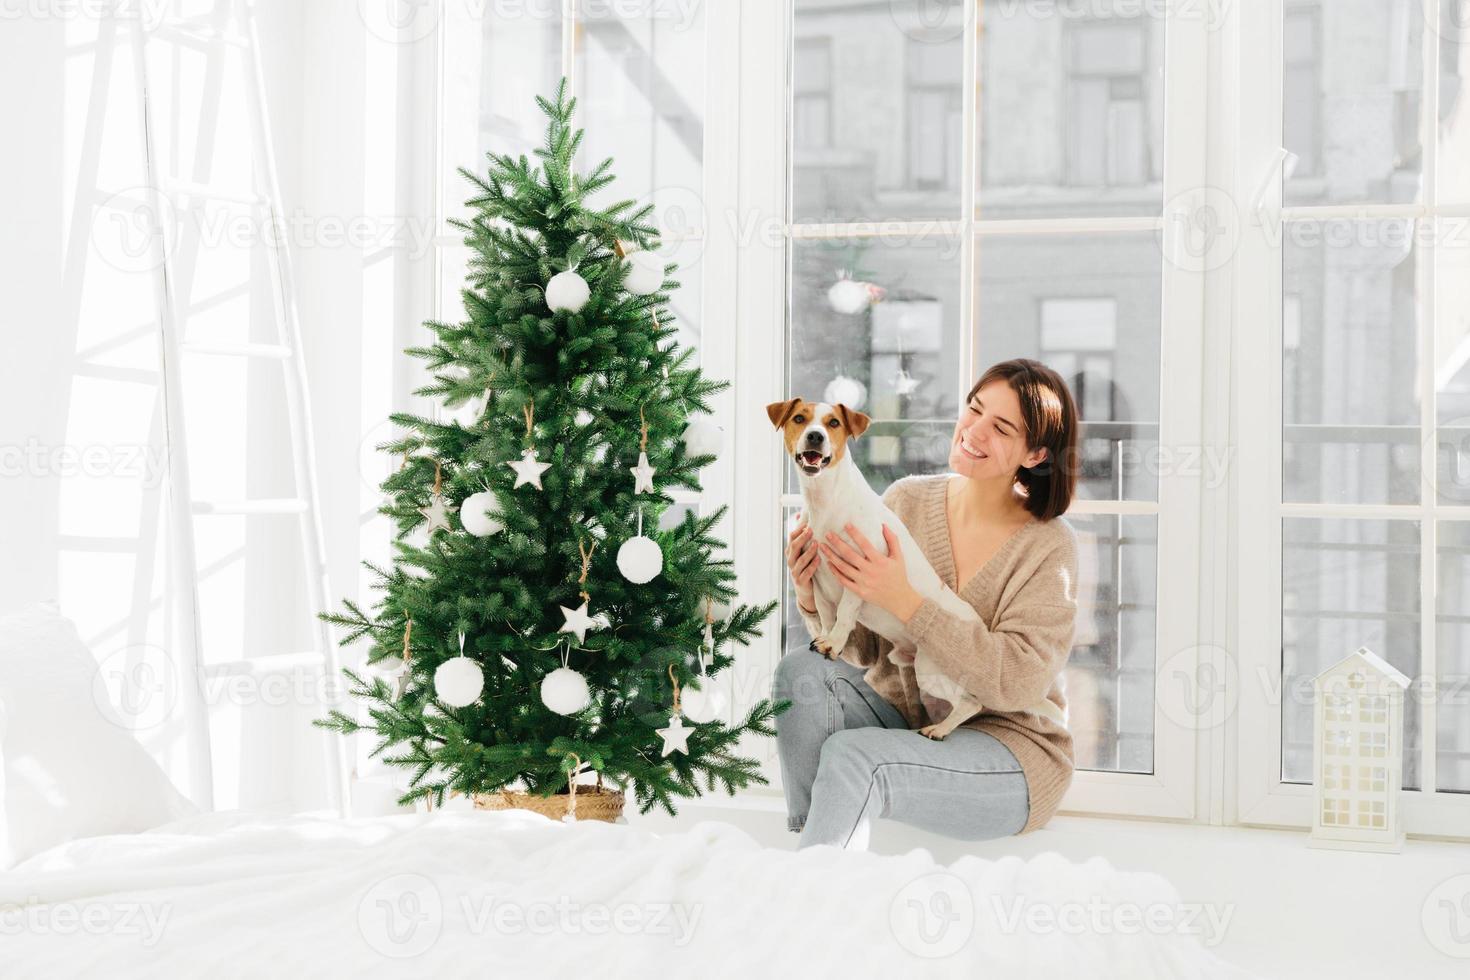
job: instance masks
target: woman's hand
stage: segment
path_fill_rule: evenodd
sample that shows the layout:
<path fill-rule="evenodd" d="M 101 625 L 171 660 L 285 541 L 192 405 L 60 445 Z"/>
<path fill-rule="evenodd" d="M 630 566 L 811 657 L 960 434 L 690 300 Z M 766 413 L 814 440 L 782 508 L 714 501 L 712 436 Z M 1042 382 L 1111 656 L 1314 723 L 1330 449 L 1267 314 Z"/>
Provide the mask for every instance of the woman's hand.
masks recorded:
<path fill-rule="evenodd" d="M 883 534 L 888 554 L 879 553 L 854 525 L 850 523 L 844 526 L 856 549 L 831 532 L 820 546 L 822 553 L 828 558 L 830 567 L 843 586 L 866 601 L 879 605 L 907 624 L 922 603 L 922 597 L 910 586 L 898 538 L 887 525 L 883 525 Z"/>
<path fill-rule="evenodd" d="M 814 539 L 812 531 L 802 514 L 795 529 L 789 534 L 786 552 L 786 560 L 798 602 L 807 610 L 816 609 L 813 580 L 820 562 L 817 544 Z"/>

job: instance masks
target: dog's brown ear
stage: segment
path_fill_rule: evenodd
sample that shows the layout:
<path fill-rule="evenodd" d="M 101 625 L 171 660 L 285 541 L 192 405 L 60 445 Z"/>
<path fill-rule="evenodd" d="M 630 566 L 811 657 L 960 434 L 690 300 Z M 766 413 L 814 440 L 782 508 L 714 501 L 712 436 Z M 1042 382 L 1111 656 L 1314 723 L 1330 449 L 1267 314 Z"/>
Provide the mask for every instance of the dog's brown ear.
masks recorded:
<path fill-rule="evenodd" d="M 769 404 L 766 409 L 769 417 L 775 428 L 779 429 L 783 427 L 801 402 L 801 398 L 793 398 L 783 402 L 777 402 Z"/>
<path fill-rule="evenodd" d="M 839 403 L 834 407 L 842 422 L 852 437 L 861 436 L 867 429 L 871 421 L 870 417 L 861 412 Z"/>

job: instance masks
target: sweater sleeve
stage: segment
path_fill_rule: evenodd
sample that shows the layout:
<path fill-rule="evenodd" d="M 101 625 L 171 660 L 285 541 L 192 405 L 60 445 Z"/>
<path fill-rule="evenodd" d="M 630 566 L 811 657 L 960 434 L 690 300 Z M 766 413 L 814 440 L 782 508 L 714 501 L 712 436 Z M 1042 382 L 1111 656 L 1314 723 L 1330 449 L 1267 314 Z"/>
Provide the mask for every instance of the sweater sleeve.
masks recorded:
<path fill-rule="evenodd" d="M 1077 612 L 1075 548 L 1069 540 L 1049 553 L 999 609 L 991 626 L 982 620 L 963 620 L 946 611 L 931 599 L 925 599 L 906 626 L 916 639 L 916 658 L 924 658 L 992 711 L 1024 711 L 1044 699 L 1070 654 Z"/>

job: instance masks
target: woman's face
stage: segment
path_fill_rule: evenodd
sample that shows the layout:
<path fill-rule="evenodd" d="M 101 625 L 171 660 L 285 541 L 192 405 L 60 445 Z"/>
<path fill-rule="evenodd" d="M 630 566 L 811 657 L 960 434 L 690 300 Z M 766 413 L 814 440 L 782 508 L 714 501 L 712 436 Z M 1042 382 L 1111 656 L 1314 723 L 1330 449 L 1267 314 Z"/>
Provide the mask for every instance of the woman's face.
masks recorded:
<path fill-rule="evenodd" d="M 1023 466 L 1033 466 L 1045 459 L 1046 450 L 1028 451 L 1019 398 L 1006 380 L 996 379 L 978 390 L 961 411 L 953 434 L 948 465 L 954 472 L 967 477 L 979 479 L 1012 476 Z"/>

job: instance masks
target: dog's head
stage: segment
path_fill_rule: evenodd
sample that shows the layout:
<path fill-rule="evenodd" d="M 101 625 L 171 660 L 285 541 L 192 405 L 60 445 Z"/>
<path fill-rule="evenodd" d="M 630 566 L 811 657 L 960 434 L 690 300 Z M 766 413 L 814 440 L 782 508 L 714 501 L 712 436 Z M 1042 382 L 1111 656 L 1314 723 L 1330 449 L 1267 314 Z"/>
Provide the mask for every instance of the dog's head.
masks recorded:
<path fill-rule="evenodd" d="M 868 427 L 871 419 L 864 414 L 840 404 L 813 403 L 800 398 L 768 404 L 767 412 L 772 424 L 783 433 L 786 449 L 804 475 L 817 476 L 830 466 L 842 460 L 848 440 L 860 436 Z"/>

